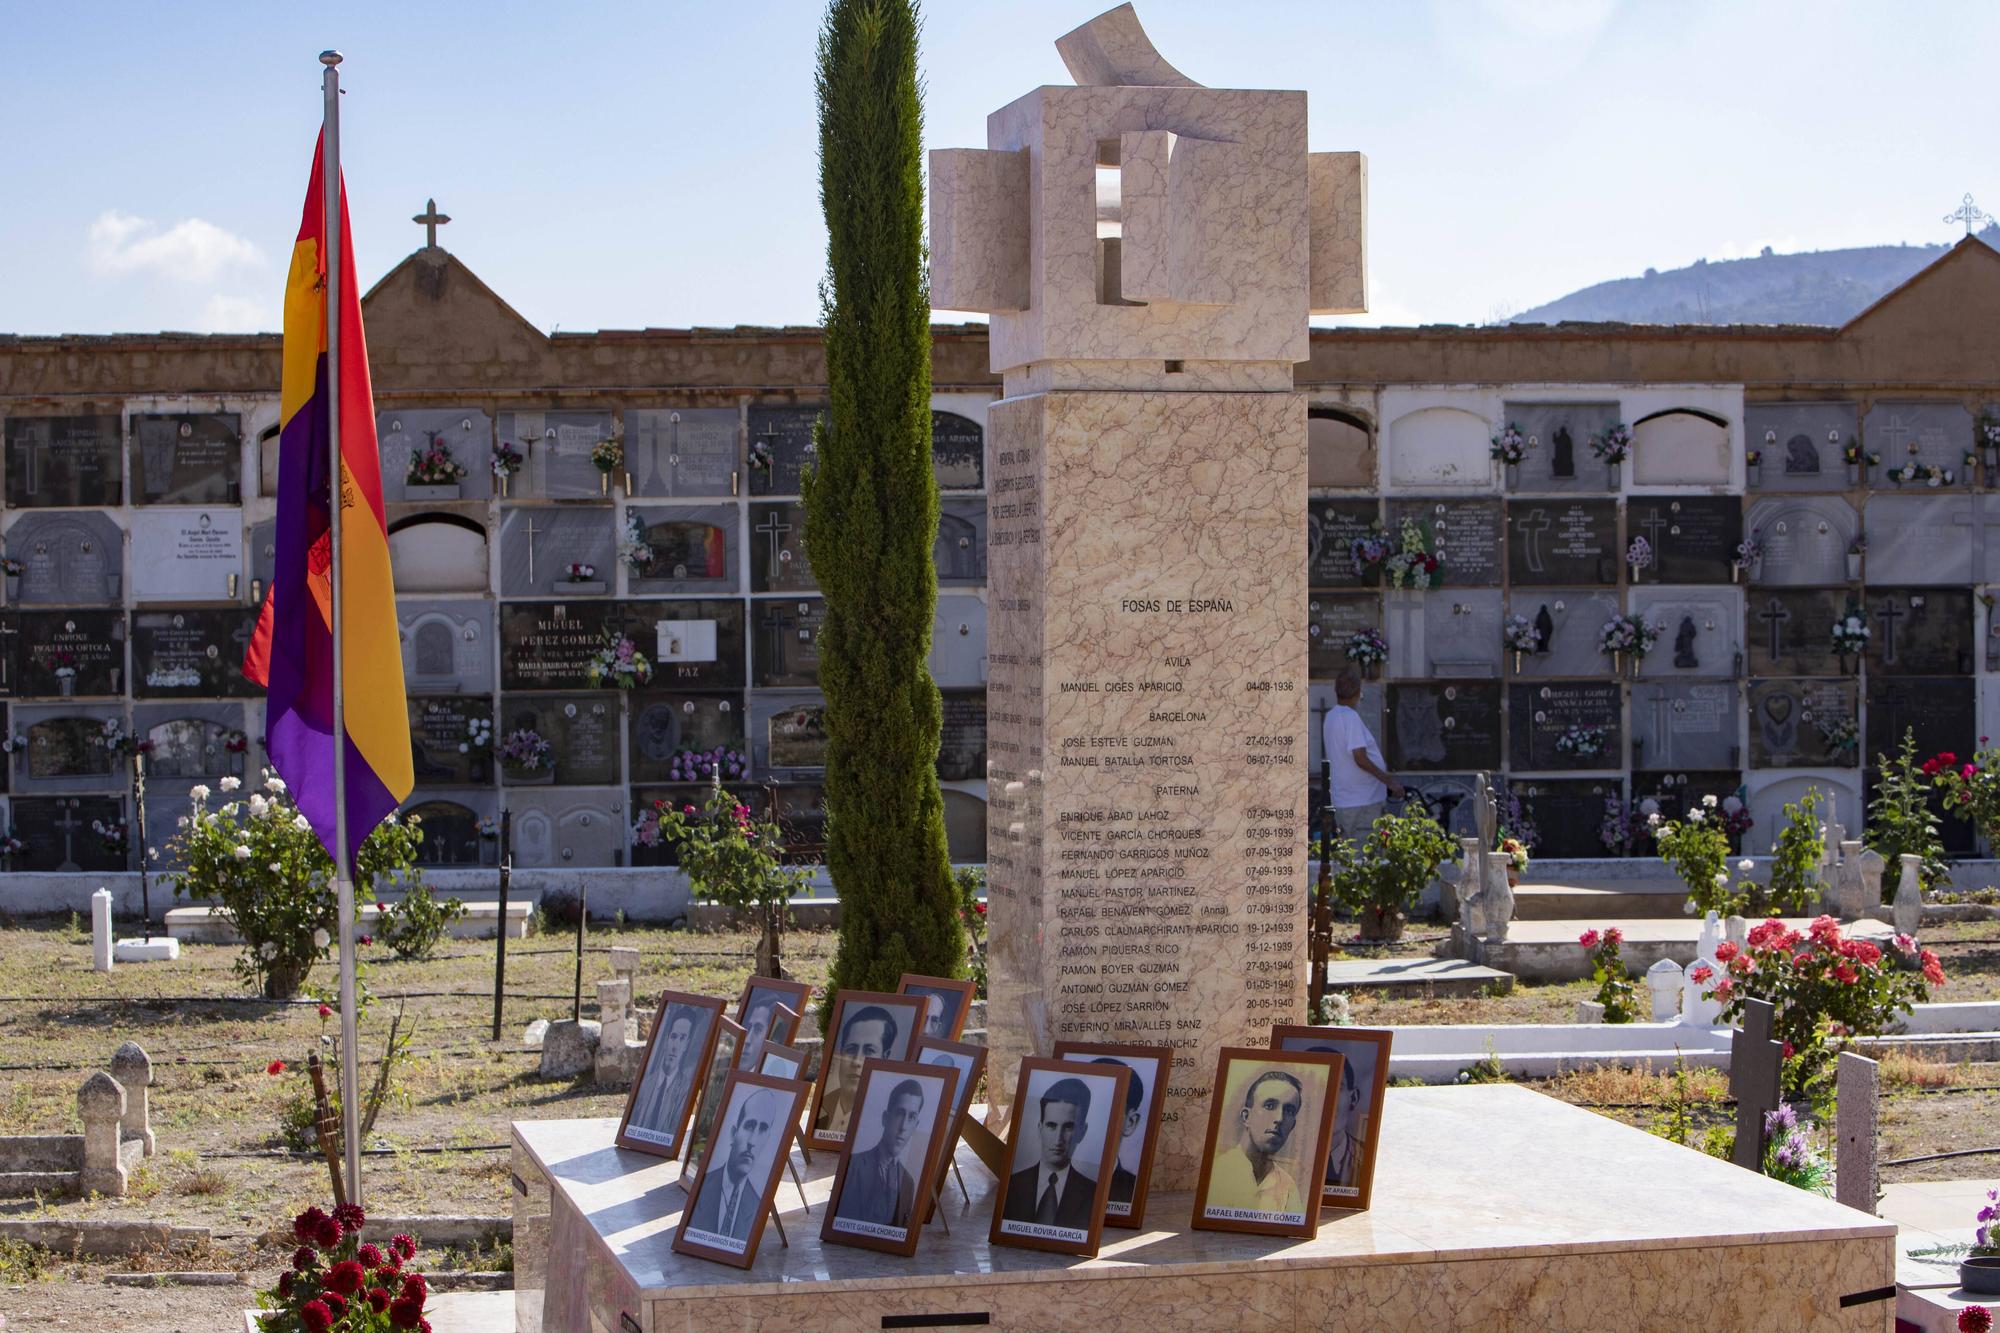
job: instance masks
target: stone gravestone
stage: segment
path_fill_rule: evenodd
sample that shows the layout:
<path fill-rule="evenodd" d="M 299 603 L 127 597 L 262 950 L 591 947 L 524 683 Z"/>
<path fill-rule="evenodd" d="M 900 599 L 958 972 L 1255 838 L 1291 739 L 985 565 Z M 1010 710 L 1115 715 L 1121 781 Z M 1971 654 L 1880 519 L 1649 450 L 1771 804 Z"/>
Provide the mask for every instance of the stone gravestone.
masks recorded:
<path fill-rule="evenodd" d="M 1399 538 L 1404 519 L 1414 520 L 1430 530 L 1432 549 L 1442 562 L 1445 586 L 1453 588 L 1499 587 L 1503 575 L 1504 515 L 1499 500 L 1433 499 L 1399 499 L 1388 502 L 1385 532 L 1392 541 Z"/>
<path fill-rule="evenodd" d="M 119 415 L 79 415 L 40 417 L 10 416 L 5 419 L 6 501 L 9 508 L 117 506 L 123 502 L 123 432 Z"/>
<path fill-rule="evenodd" d="M 1791 589 L 1751 588 L 1747 597 L 1748 670 L 1751 675 L 1837 675 L 1843 671 L 1841 658 L 1831 639 L 1832 626 L 1846 615 L 1852 594 L 1842 589 Z"/>
<path fill-rule="evenodd" d="M 475 719 L 491 724 L 493 717 L 492 700 L 476 696 L 434 697 L 411 698 L 408 703 L 415 782 L 422 787 L 489 785 L 493 777 L 493 755 L 490 741 L 484 745 L 473 742 L 468 725 Z"/>
<path fill-rule="evenodd" d="M 818 693 L 785 691 L 759 694 L 751 700 L 750 743 L 758 774 L 763 777 L 817 779 L 825 769 L 827 741 L 824 697 Z"/>
<path fill-rule="evenodd" d="M 1877 755 L 1896 753 L 1907 731 L 1913 733 L 1920 759 L 1948 749 L 1964 755 L 1978 734 L 1973 683 L 1969 678 L 1932 678 L 1878 677 L 1871 674 L 1867 686 L 1864 759 L 1871 765 Z M 1958 821 L 1946 820 L 1940 826 L 1949 844 L 1951 831 Z"/>
<path fill-rule="evenodd" d="M 506 603 L 501 606 L 502 690 L 592 688 L 587 668 L 618 628 L 618 608 L 610 603 L 583 601 L 544 603 Z M 642 652 L 649 648 L 642 635 L 632 634 Z"/>
<path fill-rule="evenodd" d="M 826 410 L 822 405 L 790 406 L 753 405 L 749 408 L 748 431 L 750 458 L 750 491 L 751 495 L 799 495 L 801 477 L 816 457 L 815 425 Z"/>
<path fill-rule="evenodd" d="M 1451 683 L 1393 684 L 1388 687 L 1386 748 L 1392 771 L 1450 772 L 1501 767 L 1501 685 L 1497 682 L 1468 681 Z"/>
<path fill-rule="evenodd" d="M 733 504 L 627 509 L 627 524 L 636 516 L 649 556 L 635 564 L 621 555 L 629 591 L 635 594 L 674 593 L 729 593 L 739 589 L 737 528 L 740 513 Z"/>
<path fill-rule="evenodd" d="M 1616 683 L 1571 681 L 1511 685 L 1508 693 L 1510 769 L 1517 771 L 1604 770 L 1625 768 L 1620 688 Z M 1558 750 L 1558 741 L 1571 726 L 1596 729 L 1601 735 L 1602 751 L 1593 757 Z"/>
<path fill-rule="evenodd" d="M 1502 593 L 1497 589 L 1465 589 L 1449 586 L 1423 595 L 1420 603 L 1423 615 L 1422 646 L 1427 670 L 1416 674 L 1445 679 L 1498 678 L 1501 673 L 1502 639 Z"/>
<path fill-rule="evenodd" d="M 942 694 L 943 724 L 937 769 L 941 782 L 982 781 L 986 775 L 988 744 L 987 697 L 985 691 L 949 691 Z"/>
<path fill-rule="evenodd" d="M 412 500 L 407 479 L 411 459 L 439 447 L 449 452 L 452 461 L 465 469 L 465 474 L 456 484 L 456 498 L 485 499 L 494 495 L 495 480 L 492 468 L 495 441 L 493 421 L 482 408 L 468 407 L 402 408 L 378 412 L 376 418 L 384 501 L 391 502 Z M 506 434 L 501 435 L 519 451 L 524 447 Z M 512 494 L 518 496 L 520 477 L 515 477 Z"/>
<path fill-rule="evenodd" d="M 259 612 L 250 608 L 137 611 L 132 615 L 133 694 L 141 698 L 192 697 L 251 697 L 264 692 L 243 675 L 242 664 Z"/>
<path fill-rule="evenodd" d="M 1377 586 L 1381 581 L 1381 566 L 1370 565 L 1357 569 L 1352 553 L 1352 542 L 1375 531 L 1379 522 L 1378 504 L 1372 499 L 1311 500 L 1307 508 L 1307 550 L 1309 587 L 1315 591 Z"/>
<path fill-rule="evenodd" d="M 956 412 L 932 409 L 932 448 L 934 472 L 941 491 L 982 489 L 984 476 L 984 431 L 979 422 Z"/>
<path fill-rule="evenodd" d="M 1427 805 L 1454 840 L 1477 835 L 1477 811 L 1474 801 L 1475 778 L 1470 774 L 1427 774 L 1420 777 L 1413 776 L 1406 780 L 1406 787 L 1420 794 Z M 1311 868 L 1317 873 L 1316 860 Z"/>
<path fill-rule="evenodd" d="M 1975 579 L 1974 496 L 1928 491 L 1922 494 L 1874 494 L 1866 502 L 1865 525 L 1869 547 L 1866 558 L 1866 574 L 1869 584 L 1931 585 L 1963 585 Z"/>
<path fill-rule="evenodd" d="M 122 601 L 124 534 L 110 516 L 98 512 L 23 515 L 9 530 L 6 541 L 7 555 L 25 566 L 17 591 L 10 601 L 20 605 L 68 605 L 101 606 Z"/>
<path fill-rule="evenodd" d="M 1303 96 L 1148 85 L 1074 61 L 1089 87 L 1041 87 L 989 122 L 989 148 L 932 153 L 932 296 L 940 307 L 991 312 L 992 362 L 1009 394 L 992 408 L 993 493 L 1034 501 L 1033 512 L 994 519 L 990 532 L 992 691 L 1016 703 L 994 727 L 987 886 L 993 911 L 988 1041 L 1000 1069 L 1059 1038 L 1169 1040 L 1198 1075 L 1170 1085 L 1155 1184 L 1186 1189 L 1198 1170 L 1207 1090 L 1197 1078 L 1221 1047 L 1258 1039 L 1303 1011 L 1303 918 L 1250 912 L 1250 847 L 1262 882 L 1304 888 L 1302 864 L 1268 859 L 1269 835 L 1299 828 L 1303 753 L 1255 739 L 1296 731 L 1306 684 L 1305 571 L 1290 550 L 1306 520 L 1306 396 L 1290 389 L 1290 369 L 1306 352 L 1309 311 L 1358 305 L 1360 159 L 1307 153 Z M 1173 997 L 1112 990 L 1113 941 L 1093 919 L 1104 885 L 1063 871 L 1058 830 L 1146 832 L 1197 831 L 1205 858 L 1187 858 L 1188 878 L 1161 882 L 1121 948 L 1143 941 Z M 1100 140 L 1119 138 L 1124 217 L 1115 282 L 1126 304 L 1102 304 L 1094 195 Z M 1166 357 L 1244 365 L 1235 392 L 1179 391 Z M 1090 738 L 1172 740 L 1145 769 L 1103 763 Z M 1091 389 L 1048 388 L 1024 372 L 1060 362 Z M 1032 159 L 1042 189 L 1007 188 Z M 946 640 L 971 617 L 941 615 Z M 1119 10 L 1094 24 L 1132 22 Z M 1308 210 L 1309 178 L 1323 203 Z"/>
<path fill-rule="evenodd" d="M 670 765 L 675 756 L 684 751 L 705 752 L 722 747 L 747 755 L 741 697 L 723 695 L 650 693 L 634 696 L 629 763 L 631 783 L 664 783 L 672 780 Z"/>
<path fill-rule="evenodd" d="M 811 568 L 804 537 L 804 507 L 798 502 L 771 502 L 750 505 L 750 576 L 752 592 L 814 592 L 818 589 Z"/>
<path fill-rule="evenodd" d="M 985 501 L 947 499 L 941 501 L 938 534 L 932 551 L 939 586 L 982 585 L 986 580 L 986 543 L 987 509 Z"/>
<path fill-rule="evenodd" d="M 1387 464 L 1388 489 L 1406 491 L 1492 489 L 1497 469 L 1489 455 L 1489 441 L 1495 427 L 1484 415 L 1448 405 L 1429 405 L 1393 417 L 1385 406 L 1386 429 L 1383 443 Z"/>
<path fill-rule="evenodd" d="M 71 611 L 20 612 L 15 619 L 17 627 L 17 695 L 49 697 L 123 695 L 126 679 L 126 621 L 123 611 Z"/>
<path fill-rule="evenodd" d="M 625 470 L 630 479 L 629 494 L 634 497 L 732 497 L 741 494 L 741 416 L 736 408 L 676 408 L 625 412 Z"/>
<path fill-rule="evenodd" d="M 1871 584 L 1864 602 L 1872 631 L 1866 653 L 1870 675 L 1970 675 L 1974 665 L 1974 639 L 1971 590 L 1964 588 L 1894 588 Z"/>
<path fill-rule="evenodd" d="M 1586 779 L 1515 778 L 1509 781 L 1508 792 L 1519 798 L 1540 834 L 1534 855 L 1543 858 L 1601 857 L 1607 854 L 1600 835 L 1609 802 L 1622 796 L 1622 785 L 1616 778 Z"/>
<path fill-rule="evenodd" d="M 220 508 L 191 510 L 173 509 L 136 512 L 132 518 L 131 539 L 135 553 L 132 594 L 135 602 L 211 602 L 240 600 L 239 587 L 244 576 L 242 511 Z"/>
<path fill-rule="evenodd" d="M 1616 593 L 1566 590 L 1543 593 L 1524 592 L 1515 595 L 1508 612 L 1525 618 L 1536 628 L 1539 651 L 1522 654 L 1517 675 L 1525 677 L 1563 677 L 1610 675 L 1611 660 L 1600 648 L 1601 628 L 1620 610 Z M 1512 650 L 1506 651 L 1510 671 L 1513 663 Z M 1500 642 L 1497 626 L 1494 641 Z"/>
<path fill-rule="evenodd" d="M 1506 402 L 1502 408 L 1502 421 L 1514 423 L 1529 442 L 1527 453 L 1518 470 L 1518 484 L 1510 489 L 1517 493 L 1585 491 L 1603 493 L 1608 489 L 1609 467 L 1592 453 L 1588 440 L 1621 420 L 1616 402 Z"/>
<path fill-rule="evenodd" d="M 1760 500 L 1750 508 L 1745 527 L 1763 545 L 1764 553 L 1750 580 L 1754 584 L 1769 586 L 1841 585 L 1847 582 L 1847 553 L 1861 528 L 1854 510 L 1842 499 L 1825 497 L 1789 497 Z"/>
<path fill-rule="evenodd" d="M 612 485 L 623 485 L 624 476 L 613 472 L 607 485 L 606 474 L 592 461 L 592 451 L 615 433 L 611 412 L 602 411 L 546 411 L 542 412 L 502 412 L 497 419 L 499 438 L 524 455 L 519 472 L 508 481 L 509 499 L 589 500 L 606 497 Z M 630 474 L 633 457 L 628 452 L 623 473 Z"/>
<path fill-rule="evenodd" d="M 104 706 L 90 709 L 15 709 L 12 724 L 28 743 L 14 774 L 14 790 L 25 794 L 85 790 L 124 790 L 129 770 L 126 760 L 104 744 L 104 725 L 106 721 L 122 722 L 116 707 Z"/>
<path fill-rule="evenodd" d="M 1556 500 L 1512 500 L 1507 505 L 1509 579 L 1512 586 L 1617 585 L 1625 553 L 1619 541 L 1617 502 L 1612 500 Z"/>
<path fill-rule="evenodd" d="M 432 512 L 412 515 L 389 523 L 389 545 L 397 594 L 462 592 L 484 594 L 489 593 L 488 532 L 484 524 L 461 514 L 443 514 Z"/>
<path fill-rule="evenodd" d="M 2000 583 L 2000 495 L 1989 491 L 1975 497 L 1976 581 L 1989 584 Z"/>
<path fill-rule="evenodd" d="M 650 653 L 656 669 L 653 682 L 656 688 L 708 690 L 743 687 L 747 682 L 745 651 L 746 633 L 746 603 L 741 599 L 712 599 L 630 604 L 628 633 Z"/>
<path fill-rule="evenodd" d="M 753 683 L 760 688 L 811 687 L 817 684 L 818 660 L 817 637 L 826 615 L 825 603 L 821 598 L 759 600 L 753 607 Z"/>
<path fill-rule="evenodd" d="M 1729 583 L 1735 550 L 1743 538 L 1741 501 L 1734 497 L 1687 497 L 1634 498 L 1628 503 L 1626 547 L 1637 537 L 1648 541 L 1655 563 L 1640 570 L 1634 582 L 1636 587 L 1655 582 L 1664 584 Z"/>
<path fill-rule="evenodd" d="M 1749 727 L 1751 764 L 1756 768 L 1855 767 L 1861 762 L 1857 681 L 1850 680 L 1778 679 L 1756 679 L 1749 683 Z"/>
<path fill-rule="evenodd" d="M 501 596 L 599 596 L 613 587 L 617 532 L 615 517 L 600 507 L 579 508 L 522 507 L 505 510 L 501 520 Z M 580 584 L 570 578 L 569 567 L 574 564 L 589 565 L 595 573 Z"/>
<path fill-rule="evenodd" d="M 1639 586 L 1627 593 L 1631 614 L 1663 626 L 1661 641 L 1643 661 L 1643 674 L 1649 677 L 1733 677 L 1741 674 L 1743 663 L 1742 630 L 1746 620 L 1743 590 L 1732 586 L 1695 589 Z"/>
<path fill-rule="evenodd" d="M 987 683 L 987 604 L 976 596 L 961 594 L 940 594 L 936 607 L 928 665 L 935 682 L 940 688 L 981 688 Z"/>
<path fill-rule="evenodd" d="M 15 835 L 25 843 L 25 849 L 12 860 L 16 871 L 75 873 L 123 872 L 129 869 L 129 851 L 110 851 L 93 829 L 93 823 L 113 824 L 125 818 L 123 796 L 85 796 L 13 797 L 9 804 L 9 818 Z"/>
<path fill-rule="evenodd" d="M 1630 465 L 1631 481 L 1638 486 L 1727 486 L 1731 480 L 1734 461 L 1738 453 L 1729 423 L 1711 413 L 1694 408 L 1673 408 L 1642 417 L 1632 423 L 1633 438 Z"/>
<path fill-rule="evenodd" d="M 1732 683 L 1698 682 L 1655 682 L 1642 680 L 1631 687 L 1632 766 L 1656 769 L 1734 769 L 1741 766 L 1741 714 L 1736 686 Z"/>
<path fill-rule="evenodd" d="M 398 610 L 406 691 L 413 695 L 465 694 L 486 695 L 495 689 L 494 604 L 487 601 L 398 599 Z"/>
<path fill-rule="evenodd" d="M 1344 650 L 1350 636 L 1366 628 L 1383 629 L 1381 601 L 1376 595 L 1340 596 L 1316 593 L 1307 602 L 1307 632 L 1310 679 L 1333 680 L 1351 664 Z M 1392 642 L 1390 672 L 1397 672 L 1397 646 Z M 1413 670 L 1408 674 L 1423 675 L 1421 670 Z"/>
<path fill-rule="evenodd" d="M 1882 454 L 1883 464 L 1870 479 L 1880 489 L 1894 486 L 1889 473 L 1909 463 L 1948 470 L 1953 474 L 1953 484 L 1962 488 L 1972 484 L 1972 470 L 1964 465 L 1964 455 L 1973 448 L 1973 416 L 1962 405 L 1947 403 L 1877 402 L 1865 415 L 1862 428 L 1867 447 Z M 1902 483 L 1903 488 L 1932 489 L 1924 481 Z"/>
<path fill-rule="evenodd" d="M 276 549 L 276 525 L 273 520 L 252 525 L 249 537 L 252 584 L 252 601 L 260 604 L 264 593 L 271 585 L 274 576 Z"/>
<path fill-rule="evenodd" d="M 1851 1051 L 1841 1051 L 1836 1059 L 1836 1200 L 1844 1205 L 1873 1215 L 1880 1199 L 1878 1158 L 1879 1144 L 1879 1063 Z"/>
<path fill-rule="evenodd" d="M 941 792 L 946 830 L 948 854 L 954 865 L 981 864 L 986 854 L 987 822 L 987 802 L 975 792 L 946 788 Z"/>
<path fill-rule="evenodd" d="M 625 861 L 626 803 L 622 788 L 612 790 L 519 792 L 511 796 L 513 847 L 516 867 L 529 869 L 613 867 Z"/>
<path fill-rule="evenodd" d="M 1758 450 L 1762 456 L 1758 479 L 1749 489 L 1765 491 L 1840 491 L 1848 489 L 1843 450 L 1858 439 L 1858 411 L 1854 403 L 1829 402 L 1825 403 L 1756 403 L 1745 405 L 1745 448 Z M 1882 469 L 1872 472 L 1870 481 L 1881 484 Z"/>
<path fill-rule="evenodd" d="M 1743 841 L 1744 853 L 1761 855 L 1770 851 L 1785 824 L 1784 807 L 1799 801 L 1809 789 L 1820 793 L 1820 814 L 1825 817 L 1831 801 L 1836 810 L 1853 811 L 1862 809 L 1858 776 L 1850 771 L 1830 770 L 1760 774 L 1753 770 L 1749 777 L 1751 788 L 1747 800 L 1755 824 Z"/>
<path fill-rule="evenodd" d="M 549 785 L 598 786 L 620 782 L 621 701 L 616 691 L 596 691 L 588 694 L 546 696 L 502 695 L 495 737 L 496 746 L 518 730 L 534 731 L 552 746 L 554 763 L 553 776 L 512 774 L 501 764 L 502 781 L 507 787 Z"/>
<path fill-rule="evenodd" d="M 248 763 L 248 739 L 241 706 L 222 704 L 177 703 L 142 705 L 134 709 L 133 732 L 154 745 L 145 762 L 149 781 L 218 779 L 223 776 L 243 776 Z"/>
<path fill-rule="evenodd" d="M 1750 999 L 1744 1001 L 1740 1028 L 1733 1034 L 1731 1044 L 1730 1085 L 1737 1102 L 1735 1145 L 1731 1156 L 1736 1165 L 1757 1173 L 1762 1170 L 1765 1143 L 1764 1118 L 1779 1106 L 1782 1044 L 1772 1039 L 1775 1008 L 1769 1001 Z"/>
<path fill-rule="evenodd" d="M 134 504 L 233 505 L 240 503 L 242 446 L 240 419 L 237 413 L 134 415 L 131 425 L 131 468 Z"/>
<path fill-rule="evenodd" d="M 418 863 L 426 867 L 467 867 L 497 863 L 497 835 L 488 837 L 482 823 L 493 818 L 492 814 L 457 800 L 433 797 L 410 804 L 404 812 L 407 817 L 420 823 L 423 839 L 417 854 Z M 485 797 L 484 793 L 472 795 L 471 799 L 479 800 Z"/>

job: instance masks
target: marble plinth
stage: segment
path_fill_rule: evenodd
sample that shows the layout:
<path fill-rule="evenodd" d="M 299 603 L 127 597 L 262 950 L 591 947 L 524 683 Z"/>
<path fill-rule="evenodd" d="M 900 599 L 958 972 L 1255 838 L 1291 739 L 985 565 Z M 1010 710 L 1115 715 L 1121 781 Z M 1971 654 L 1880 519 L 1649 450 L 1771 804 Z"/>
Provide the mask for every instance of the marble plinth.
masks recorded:
<path fill-rule="evenodd" d="M 1422 1328 L 1684 1331 L 1694 1310 L 1726 1311 L 1731 1330 L 1888 1330 L 1894 1297 L 1895 1226 L 1516 1086 L 1389 1089 L 1371 1211 L 1326 1213 L 1313 1241 L 1190 1232 L 1188 1194 L 1154 1194 L 1144 1230 L 1106 1233 L 1101 1255 L 1092 1261 L 988 1245 L 994 1180 L 968 1151 L 959 1155 L 969 1199 L 948 1181 L 942 1209 L 951 1233 L 932 1225 L 912 1259 L 820 1244 L 817 1235 L 834 1161 L 819 1153 L 806 1177 L 810 1218 L 788 1178 L 777 1198 L 790 1247 L 770 1228 L 753 1267 L 742 1271 L 671 1252 L 681 1206 L 676 1164 L 615 1148 L 613 1120 L 515 1122 L 517 1320 L 522 1333 L 574 1333 L 635 1327 L 643 1333 L 808 1329 L 824 1333 L 965 1323 L 1004 1329 L 1139 1329 L 1360 1330 Z"/>

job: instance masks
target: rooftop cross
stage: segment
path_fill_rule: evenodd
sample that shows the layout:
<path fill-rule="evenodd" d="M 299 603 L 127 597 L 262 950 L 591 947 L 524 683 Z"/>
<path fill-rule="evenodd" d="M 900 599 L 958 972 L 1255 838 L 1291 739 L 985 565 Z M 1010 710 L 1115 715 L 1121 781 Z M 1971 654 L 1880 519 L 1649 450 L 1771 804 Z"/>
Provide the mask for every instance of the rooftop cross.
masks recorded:
<path fill-rule="evenodd" d="M 1980 223 L 1993 221 L 1992 217 L 1977 206 L 1969 192 L 1964 195 L 1958 208 L 1942 217 L 1945 223 L 1961 222 L 1965 225 L 1966 236 L 1971 236 Z"/>
<path fill-rule="evenodd" d="M 424 225 L 426 229 L 426 248 L 437 248 L 437 226 L 451 222 L 451 218 L 438 212 L 434 199 L 427 199 L 427 207 L 426 212 L 413 216 L 412 221 Z"/>

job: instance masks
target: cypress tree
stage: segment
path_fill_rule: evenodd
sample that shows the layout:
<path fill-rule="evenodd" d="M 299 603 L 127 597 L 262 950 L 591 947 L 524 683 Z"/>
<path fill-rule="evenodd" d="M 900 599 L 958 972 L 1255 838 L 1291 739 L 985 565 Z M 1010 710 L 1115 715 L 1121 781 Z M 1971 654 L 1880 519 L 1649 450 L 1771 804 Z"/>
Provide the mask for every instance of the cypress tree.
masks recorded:
<path fill-rule="evenodd" d="M 816 81 L 819 110 L 821 199 L 828 231 L 828 271 L 821 288 L 830 410 L 817 426 L 817 464 L 802 482 L 808 555 L 825 597 L 826 616 L 818 641 L 828 740 L 824 783 L 827 861 L 843 910 L 829 987 L 891 991 L 904 971 L 956 977 L 964 968 L 964 942 L 948 854 L 937 765 L 942 705 L 927 663 L 937 586 L 932 554 L 940 508 L 930 449 L 930 314 L 924 240 L 921 91 L 917 73 L 919 21 L 915 0 L 831 0 L 819 39 Z"/>

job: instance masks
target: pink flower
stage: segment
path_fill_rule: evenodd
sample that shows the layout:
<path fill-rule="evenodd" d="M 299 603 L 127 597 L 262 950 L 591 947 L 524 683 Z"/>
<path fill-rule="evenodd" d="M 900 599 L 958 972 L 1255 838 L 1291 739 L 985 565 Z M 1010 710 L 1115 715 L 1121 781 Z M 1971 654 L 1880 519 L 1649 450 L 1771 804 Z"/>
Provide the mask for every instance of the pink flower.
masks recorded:
<path fill-rule="evenodd" d="M 1926 949 L 1921 952 L 1920 957 L 1921 969 L 1926 980 L 1932 987 L 1940 987 L 1945 984 L 1946 978 L 1937 955 L 1933 951 Z"/>
<path fill-rule="evenodd" d="M 1717 944 L 1715 951 L 1716 962 L 1726 964 L 1738 954 L 1738 947 L 1735 943 L 1726 940 Z"/>
<path fill-rule="evenodd" d="M 1608 945 L 1621 945 L 1623 938 L 1622 930 L 1616 927 L 1609 927 L 1605 932 L 1605 940 Z"/>
<path fill-rule="evenodd" d="M 330 1018 L 333 1014 L 333 1010 L 327 1005 L 322 1003 L 317 1007 L 318 1016 L 323 1019 Z"/>
<path fill-rule="evenodd" d="M 1696 963 L 1688 972 L 1689 978 L 1699 985 L 1704 985 L 1715 975 L 1714 970 L 1705 962 Z"/>
<path fill-rule="evenodd" d="M 1990 1333 L 1994 1325 L 1993 1316 L 1987 1307 L 1979 1305 L 1968 1305 L 1959 1311 L 1957 1318 L 1957 1328 L 1960 1333 Z"/>
<path fill-rule="evenodd" d="M 1595 928 L 1584 931 L 1579 937 L 1578 943 L 1587 950 L 1593 950 L 1598 946 L 1600 935 Z"/>

